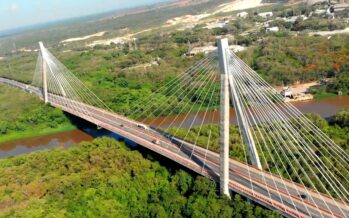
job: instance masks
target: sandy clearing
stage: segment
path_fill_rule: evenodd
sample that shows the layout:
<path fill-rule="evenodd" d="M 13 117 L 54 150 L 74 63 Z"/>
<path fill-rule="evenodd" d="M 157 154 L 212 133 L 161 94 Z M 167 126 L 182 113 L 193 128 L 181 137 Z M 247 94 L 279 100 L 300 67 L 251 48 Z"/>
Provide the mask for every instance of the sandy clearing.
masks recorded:
<path fill-rule="evenodd" d="M 93 34 L 81 37 L 67 39 L 60 42 L 62 43 L 66 43 L 70 42 L 81 41 L 94 37 L 98 37 L 102 36 L 107 32 L 105 31 L 101 32 L 100 32 Z"/>
<path fill-rule="evenodd" d="M 262 2 L 262 0 L 236 0 L 235 2 L 223 4 L 218 6 L 218 9 L 212 14 L 224 13 L 234 11 L 247 9 L 257 7 L 264 5 Z"/>
<path fill-rule="evenodd" d="M 293 94 L 302 94 L 306 93 L 306 92 L 310 87 L 314 86 L 319 85 L 319 82 L 317 81 L 312 82 L 299 84 L 297 84 L 290 86 L 291 89 Z M 284 87 L 280 86 L 274 88 L 276 89 L 276 90 L 280 92 L 282 91 Z"/>
<path fill-rule="evenodd" d="M 208 22 L 208 18 L 212 15 L 222 12 L 228 12 L 237 10 L 241 10 L 251 8 L 258 7 L 267 4 L 262 4 L 262 0 L 237 0 L 233 2 L 220 5 L 217 8 L 213 13 L 206 13 L 195 15 L 186 15 L 179 17 L 177 17 L 167 20 L 165 24 L 156 28 L 146 29 L 142 31 L 131 34 L 128 34 L 124 36 L 109 39 L 101 40 L 97 40 L 92 42 L 87 45 L 89 47 L 93 47 L 97 45 L 109 45 L 112 43 L 119 44 L 123 44 L 133 40 L 136 35 L 153 30 L 163 28 L 174 26 L 180 24 L 195 25 L 201 23 L 205 21 Z M 82 39 L 80 38 L 74 38 L 77 39 Z M 64 41 L 67 42 L 67 40 Z M 82 37 L 85 38 L 87 37 Z"/>
<path fill-rule="evenodd" d="M 216 10 L 215 10 L 211 13 L 206 13 L 195 15 L 185 15 L 180 17 L 176 17 L 168 20 L 165 25 L 167 26 L 171 26 L 185 23 L 188 24 L 197 24 L 204 19 L 216 14 L 221 13 L 229 12 L 238 10 L 242 10 L 261 6 L 266 4 L 262 4 L 262 0 L 236 0 L 236 1 L 229 3 L 219 5 Z M 217 22 L 214 24 L 217 25 Z"/>
<path fill-rule="evenodd" d="M 205 14 L 193 15 L 185 15 L 180 17 L 176 17 L 167 21 L 166 20 L 166 25 L 171 26 L 183 23 L 196 23 L 203 19 L 208 17 L 212 15 L 208 13 L 203 13 Z"/>
<path fill-rule="evenodd" d="M 329 36 L 337 34 L 345 34 L 349 33 L 349 28 L 348 28 L 341 30 L 328 31 L 324 31 L 312 32 L 308 34 L 310 35 L 314 35 Z"/>
<path fill-rule="evenodd" d="M 112 43 L 119 44 L 123 44 L 132 40 L 136 40 L 135 39 L 134 37 L 139 34 L 147 32 L 154 30 L 152 28 L 150 29 L 146 29 L 135 33 L 124 35 L 126 36 L 111 38 L 113 39 L 98 40 L 94 41 L 86 46 L 91 47 L 93 47 L 97 45 L 110 45 Z"/>
<path fill-rule="evenodd" d="M 113 43 L 118 44 L 123 44 L 131 39 L 127 36 L 123 36 L 125 37 L 118 37 L 110 39 L 102 40 L 93 41 L 93 42 L 87 45 L 87 46 L 92 47 L 96 46 L 97 45 L 109 45 Z"/>

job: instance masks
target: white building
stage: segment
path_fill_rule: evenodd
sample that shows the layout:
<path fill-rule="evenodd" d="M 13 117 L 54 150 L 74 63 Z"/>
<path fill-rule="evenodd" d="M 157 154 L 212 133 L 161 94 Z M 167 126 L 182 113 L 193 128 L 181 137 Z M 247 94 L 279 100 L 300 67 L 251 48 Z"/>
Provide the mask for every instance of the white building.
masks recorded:
<path fill-rule="evenodd" d="M 207 30 L 208 29 L 221 28 L 222 28 L 226 25 L 224 21 L 223 23 L 221 22 L 213 22 L 215 23 L 210 23 L 206 25 Z"/>
<path fill-rule="evenodd" d="M 246 18 L 248 15 L 248 13 L 244 11 L 239 13 L 238 12 L 237 17 L 243 18 Z"/>
<path fill-rule="evenodd" d="M 307 1 L 307 5 L 311 6 L 317 4 L 326 3 L 329 1 L 325 0 L 307 0 L 306 3 Z"/>
<path fill-rule="evenodd" d="M 281 92 L 280 94 L 284 97 L 287 97 L 292 98 L 293 95 L 292 94 L 291 88 L 287 87 L 284 87 L 284 88 Z"/>
<path fill-rule="evenodd" d="M 266 28 L 266 32 L 279 32 L 279 27 L 277 26 L 273 26 L 275 27 L 270 27 Z"/>
<path fill-rule="evenodd" d="M 246 47 L 238 45 L 230 45 L 229 47 L 231 51 L 235 52 L 234 53 L 246 50 Z"/>
<path fill-rule="evenodd" d="M 307 20 L 308 18 L 308 17 L 304 15 L 302 15 L 298 16 L 287 17 L 279 18 L 279 17 L 276 19 L 280 20 L 280 19 L 286 22 L 290 22 L 292 23 L 296 22 L 297 19 Z"/>
<path fill-rule="evenodd" d="M 317 9 L 313 12 L 318 15 L 326 14 L 327 11 L 324 9 Z"/>
<path fill-rule="evenodd" d="M 265 12 L 264 13 L 260 13 L 257 15 L 264 18 L 268 18 L 273 16 L 273 12 Z"/>

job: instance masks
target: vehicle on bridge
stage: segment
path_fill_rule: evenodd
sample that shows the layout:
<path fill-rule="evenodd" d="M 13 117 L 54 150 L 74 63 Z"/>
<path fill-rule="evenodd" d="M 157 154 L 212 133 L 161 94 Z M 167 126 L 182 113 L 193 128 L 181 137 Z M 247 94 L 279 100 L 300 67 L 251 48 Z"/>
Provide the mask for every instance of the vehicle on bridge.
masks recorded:
<path fill-rule="evenodd" d="M 149 127 L 143 124 L 137 124 L 137 127 L 141 129 L 148 130 L 149 130 Z"/>
<path fill-rule="evenodd" d="M 160 145 L 160 141 L 157 139 L 153 139 L 153 141 L 152 142 L 157 145 Z"/>

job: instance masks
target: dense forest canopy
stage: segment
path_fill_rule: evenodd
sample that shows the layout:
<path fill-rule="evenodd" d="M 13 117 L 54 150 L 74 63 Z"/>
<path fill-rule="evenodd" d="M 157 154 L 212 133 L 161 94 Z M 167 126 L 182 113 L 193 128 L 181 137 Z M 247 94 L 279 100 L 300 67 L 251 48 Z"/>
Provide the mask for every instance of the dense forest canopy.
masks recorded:
<path fill-rule="evenodd" d="M 104 138 L 84 143 L 66 150 L 59 148 L 49 151 L 43 151 L 15 157 L 0 161 L 0 217 L 58 217 L 110 217 L 228 217 L 282 217 L 275 212 L 270 211 L 246 202 L 238 195 L 234 195 L 232 201 L 225 198 L 218 197 L 216 183 L 200 176 L 191 175 L 183 170 L 167 169 L 158 163 L 145 159 L 139 152 L 128 149 L 124 144 L 108 138 Z"/>
<path fill-rule="evenodd" d="M 328 39 L 327 37 L 299 35 L 295 37 L 282 37 L 274 36 L 263 39 L 261 43 L 254 49 L 246 52 L 242 54 L 243 59 L 259 73 L 269 82 L 276 85 L 290 85 L 296 82 L 307 82 L 336 76 L 339 81 L 342 75 L 347 76 L 349 69 L 347 63 L 349 59 L 349 47 L 348 43 L 349 35 L 342 35 L 334 36 Z"/>

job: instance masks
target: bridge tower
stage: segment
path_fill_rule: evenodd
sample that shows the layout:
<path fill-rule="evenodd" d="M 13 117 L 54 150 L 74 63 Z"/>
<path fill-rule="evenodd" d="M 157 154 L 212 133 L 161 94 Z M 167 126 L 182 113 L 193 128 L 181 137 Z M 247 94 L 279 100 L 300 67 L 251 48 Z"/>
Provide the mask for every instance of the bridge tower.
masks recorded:
<path fill-rule="evenodd" d="M 66 79 L 60 72 L 54 71 L 57 73 L 53 73 L 53 71 L 52 67 L 57 67 L 56 63 L 52 59 L 48 53 L 42 42 L 39 42 L 41 57 L 42 55 L 42 74 L 43 92 L 43 96 L 45 103 L 48 103 L 48 88 L 47 84 L 48 73 L 50 73 L 50 78 L 57 82 L 60 92 L 60 94 L 64 97 L 66 97 L 66 93 L 64 89 L 64 85 L 68 83 Z"/>
<path fill-rule="evenodd" d="M 42 58 L 42 75 L 43 91 L 43 96 L 45 104 L 49 103 L 48 102 L 48 98 L 47 83 L 47 68 L 46 59 L 44 53 L 44 46 L 42 42 L 39 42 L 40 50 Z"/>
<path fill-rule="evenodd" d="M 220 71 L 221 91 L 220 96 L 221 94 L 220 105 L 220 193 L 223 195 L 227 195 L 229 198 L 230 196 L 228 184 L 229 180 L 229 125 L 230 121 L 229 114 L 230 110 L 229 87 L 228 62 L 227 53 L 229 48 L 228 43 L 228 39 L 221 39 L 217 41 L 218 47 L 218 52 Z"/>
<path fill-rule="evenodd" d="M 221 109 L 220 122 L 220 193 L 229 196 L 229 191 L 228 185 L 229 177 L 229 126 L 230 120 L 229 116 L 230 108 L 230 100 L 229 87 L 231 90 L 231 96 L 234 107 L 243 139 L 244 142 L 247 146 L 252 165 L 253 165 L 259 169 L 263 169 L 262 168 L 260 161 L 254 141 L 247 120 L 243 113 L 241 99 L 238 97 L 233 77 L 234 73 L 234 68 L 230 67 L 229 58 L 228 60 L 229 48 L 228 39 L 219 39 L 217 43 L 218 45 L 218 56 L 220 69 L 221 79 L 221 96 L 220 111 Z M 239 64 L 235 62 L 234 66 L 239 68 Z"/>

